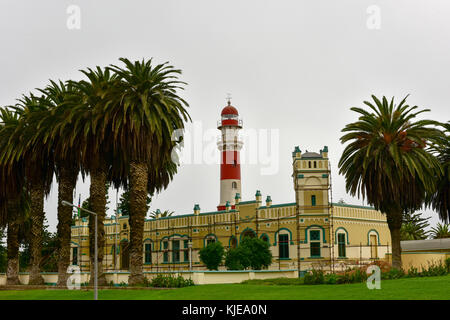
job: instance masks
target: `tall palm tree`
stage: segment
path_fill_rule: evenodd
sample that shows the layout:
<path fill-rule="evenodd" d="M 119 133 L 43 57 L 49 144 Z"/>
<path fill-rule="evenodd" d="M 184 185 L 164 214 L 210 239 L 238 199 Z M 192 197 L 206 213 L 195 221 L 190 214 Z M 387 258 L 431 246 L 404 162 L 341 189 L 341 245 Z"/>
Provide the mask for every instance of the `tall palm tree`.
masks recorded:
<path fill-rule="evenodd" d="M 122 67 L 112 65 L 108 68 L 116 73 L 119 79 L 117 82 L 120 94 L 116 96 L 105 106 L 104 110 L 111 122 L 111 127 L 114 138 L 114 153 L 127 164 L 129 174 L 130 196 L 130 271 L 129 284 L 143 283 L 143 230 L 147 207 L 146 199 L 148 194 L 149 174 L 149 165 L 152 171 L 158 172 L 164 170 L 163 165 L 176 143 L 172 140 L 172 134 L 175 129 L 184 129 L 184 121 L 188 121 L 189 116 L 185 108 L 189 105 L 182 98 L 177 95 L 177 90 L 182 88 L 185 83 L 178 80 L 178 76 L 182 72 L 165 63 L 152 66 L 152 59 L 132 62 L 125 58 L 120 58 L 126 66 Z"/>
<path fill-rule="evenodd" d="M 98 281 L 99 285 L 106 285 L 106 278 L 103 272 L 103 259 L 105 242 L 104 229 L 103 223 L 106 215 L 106 207 L 107 189 L 104 185 L 108 185 L 110 168 L 113 162 L 114 156 L 112 147 L 113 141 L 112 142 L 113 135 L 104 133 L 111 130 L 107 114 L 103 112 L 103 108 L 114 91 L 114 84 L 117 76 L 108 69 L 104 70 L 98 66 L 95 70 L 90 69 L 82 70 L 83 74 L 88 78 L 88 81 L 84 80 L 76 82 L 71 82 L 76 89 L 79 96 L 74 102 L 74 106 L 70 109 L 76 124 L 73 131 L 74 139 L 79 139 L 82 166 L 89 172 L 91 178 L 90 189 L 90 198 L 91 210 L 97 213 L 98 223 L 98 264 L 99 268 Z M 90 245 L 90 252 L 94 252 L 94 228 L 93 219 L 89 219 Z M 90 282 L 93 283 L 94 279 L 94 257 L 91 253 L 90 258 L 91 273 Z"/>
<path fill-rule="evenodd" d="M 428 203 L 431 205 L 432 209 L 438 212 L 440 219 L 445 222 L 450 223 L 450 122 L 441 124 L 444 130 L 444 134 L 440 140 L 439 138 L 432 148 L 432 152 L 437 155 L 437 157 L 441 164 L 443 171 L 441 175 L 437 177 L 437 184 L 436 191 L 431 196 Z"/>
<path fill-rule="evenodd" d="M 416 111 L 417 106 L 410 107 L 406 103 L 406 96 L 398 105 L 394 105 L 394 98 L 389 102 L 384 96 L 381 101 L 377 97 L 372 96 L 374 104 L 367 101 L 363 102 L 369 107 L 369 111 L 361 108 L 350 108 L 360 115 L 359 120 L 349 124 L 341 131 L 347 133 L 341 137 L 341 143 L 349 142 L 342 155 L 339 162 L 340 173 L 346 177 L 346 190 L 353 195 L 360 194 L 372 205 L 378 210 L 386 214 L 391 235 L 392 251 L 392 264 L 394 268 L 401 268 L 400 230 L 402 223 L 402 213 L 421 208 L 427 194 L 433 192 L 435 185 L 434 178 L 441 169 L 437 159 L 425 150 L 435 138 L 441 135 L 440 131 L 434 128 L 439 123 L 429 120 L 413 120 L 420 114 L 429 110 Z"/>
<path fill-rule="evenodd" d="M 40 274 L 41 253 L 42 249 L 43 225 L 45 216 L 43 211 L 44 203 L 44 196 L 49 194 L 53 175 L 53 165 L 50 157 L 46 152 L 48 146 L 38 139 L 34 139 L 36 128 L 41 119 L 48 111 L 47 104 L 42 102 L 42 97 L 38 98 L 32 94 L 29 96 L 23 96 L 15 110 L 20 116 L 17 127 L 10 139 L 7 147 L 8 151 L 5 160 L 9 163 L 22 159 L 23 163 L 27 189 L 30 195 L 31 207 L 30 213 L 31 227 L 29 240 L 30 248 L 30 273 L 29 284 L 44 284 L 44 280 Z"/>
<path fill-rule="evenodd" d="M 2 108 L 0 111 L 0 227 L 7 226 L 7 284 L 20 284 L 18 276 L 19 272 L 19 256 L 20 234 L 20 227 L 24 221 L 28 211 L 27 193 L 25 188 L 24 167 L 23 161 L 16 161 L 9 163 L 4 160 L 8 153 L 8 147 L 10 139 L 16 129 L 19 122 L 19 114 L 7 108 Z"/>
<path fill-rule="evenodd" d="M 73 106 L 73 100 L 79 97 L 74 86 L 70 83 L 58 82 L 50 81 L 50 83 L 45 89 L 40 90 L 45 96 L 44 102 L 49 103 L 49 112 L 42 118 L 36 131 L 35 140 L 41 140 L 48 145 L 48 153 L 53 155 L 54 166 L 58 185 L 58 223 L 57 227 L 58 243 L 58 286 L 65 286 L 68 278 L 67 269 L 70 263 L 70 249 L 71 233 L 72 207 L 63 205 L 62 200 L 73 203 L 73 191 L 76 185 L 77 178 L 80 171 L 80 141 L 74 137 L 73 133 L 75 124 L 71 110 Z"/>

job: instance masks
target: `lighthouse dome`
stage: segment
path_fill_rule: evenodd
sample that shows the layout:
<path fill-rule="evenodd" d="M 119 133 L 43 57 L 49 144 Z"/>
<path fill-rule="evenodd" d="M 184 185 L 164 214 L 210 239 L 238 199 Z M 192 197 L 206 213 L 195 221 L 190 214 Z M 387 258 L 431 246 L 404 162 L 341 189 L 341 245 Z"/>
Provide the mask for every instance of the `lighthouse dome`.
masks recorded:
<path fill-rule="evenodd" d="M 227 115 L 234 115 L 238 116 L 239 115 L 237 109 L 234 107 L 230 105 L 228 105 L 224 108 L 223 109 L 221 113 L 222 116 Z"/>

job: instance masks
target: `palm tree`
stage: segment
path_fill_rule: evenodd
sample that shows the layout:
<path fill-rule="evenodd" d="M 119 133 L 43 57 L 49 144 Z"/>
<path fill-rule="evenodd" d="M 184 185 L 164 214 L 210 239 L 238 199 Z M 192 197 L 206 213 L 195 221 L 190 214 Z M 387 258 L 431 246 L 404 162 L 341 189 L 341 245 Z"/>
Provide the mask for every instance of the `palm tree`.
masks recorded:
<path fill-rule="evenodd" d="M 44 102 L 49 103 L 49 111 L 40 122 L 35 136 L 35 140 L 40 140 L 48 144 L 48 154 L 53 155 L 56 176 L 58 183 L 58 223 L 57 227 L 58 243 L 58 286 L 65 286 L 68 278 L 67 269 L 70 263 L 70 249 L 71 233 L 72 207 L 63 205 L 62 200 L 73 203 L 73 191 L 76 185 L 77 177 L 80 170 L 80 141 L 74 137 L 75 123 L 71 109 L 73 106 L 73 101 L 79 97 L 74 87 L 71 83 L 67 83 L 50 81 L 50 85 L 41 91 L 45 96 Z"/>
<path fill-rule="evenodd" d="M 391 233 L 392 253 L 392 264 L 394 268 L 401 268 L 400 232 L 403 213 L 421 208 L 427 193 L 432 193 L 435 187 L 434 177 L 438 175 L 441 168 L 437 159 L 425 150 L 435 138 L 441 135 L 440 131 L 429 126 L 439 124 L 430 120 L 423 120 L 413 121 L 418 115 L 429 110 L 416 111 L 417 106 L 410 107 L 406 103 L 406 97 L 395 107 L 394 98 L 389 102 L 384 96 L 381 101 L 376 97 L 372 95 L 375 105 L 369 102 L 363 102 L 370 108 L 369 112 L 359 107 L 350 109 L 360 114 L 359 120 L 349 124 L 341 131 L 347 133 L 341 137 L 341 143 L 351 142 L 346 146 L 339 162 L 340 173 L 346 177 L 346 190 L 353 195 L 358 194 L 367 199 L 369 204 L 387 215 L 387 222 Z"/>
<path fill-rule="evenodd" d="M 158 213 L 160 216 L 161 217 L 168 217 L 173 215 L 174 211 L 172 211 L 166 210 L 162 212 L 158 209 L 157 210 L 150 213 L 150 218 L 154 218 L 153 219 L 157 218 Z"/>
<path fill-rule="evenodd" d="M 400 232 L 401 232 L 401 240 L 423 240 L 427 238 L 429 232 L 425 230 L 430 226 L 428 220 L 432 217 L 422 218 L 420 213 L 414 213 L 408 212 L 404 213 L 403 220 Z"/>
<path fill-rule="evenodd" d="M 88 171 L 91 177 L 89 202 L 91 206 L 91 210 L 97 213 L 98 221 L 98 264 L 99 268 L 98 281 L 99 285 L 106 285 L 106 279 L 102 268 L 105 242 L 103 223 L 106 215 L 106 206 L 108 189 L 105 185 L 109 186 L 109 179 L 110 168 L 113 162 L 114 157 L 112 147 L 113 143 L 111 134 L 105 134 L 111 130 L 108 120 L 108 115 L 103 112 L 103 108 L 114 91 L 114 83 L 117 77 L 116 75 L 111 73 L 109 69 L 104 70 L 98 66 L 95 70 L 89 69 L 82 71 L 89 81 L 82 80 L 78 82 L 71 81 L 72 85 L 76 88 L 79 95 L 78 99 L 74 100 L 74 104 L 71 109 L 71 113 L 75 122 L 73 133 L 73 139 L 79 139 L 82 167 Z M 90 252 L 94 252 L 94 228 L 93 219 L 89 219 L 90 245 Z M 90 282 L 93 283 L 94 277 L 94 256 L 90 254 L 91 264 L 91 273 Z"/>
<path fill-rule="evenodd" d="M 437 155 L 443 169 L 443 173 L 437 179 L 437 184 L 436 191 L 431 196 L 428 202 L 432 209 L 438 212 L 440 219 L 445 222 L 450 223 L 450 122 L 442 124 L 445 134 L 442 138 L 438 140 L 436 144 L 432 147 L 432 151 Z"/>
<path fill-rule="evenodd" d="M 19 272 L 19 257 L 20 233 L 20 227 L 25 220 L 29 208 L 28 195 L 25 188 L 24 169 L 24 165 L 23 161 L 15 161 L 11 163 L 7 163 L 4 159 L 8 153 L 8 144 L 19 123 L 19 114 L 7 108 L 2 108 L 0 111 L 0 226 L 3 227 L 7 226 L 7 284 L 20 284 L 18 276 Z"/>
<path fill-rule="evenodd" d="M 149 165 L 152 171 L 159 172 L 164 170 L 163 165 L 176 143 L 172 140 L 172 134 L 175 129 L 184 129 L 184 122 L 190 118 L 185 108 L 189 105 L 177 94 L 177 89 L 182 89 L 181 85 L 186 84 L 176 79 L 181 72 L 166 63 L 153 66 L 152 59 L 132 62 L 124 58 L 120 58 L 126 67 L 112 65 L 108 68 L 116 73 L 119 78 L 118 84 L 120 95 L 105 106 L 104 111 L 111 120 L 112 133 L 114 137 L 114 154 L 125 161 L 129 174 L 130 196 L 130 271 L 129 284 L 143 283 L 143 230 L 147 207 L 146 199 L 148 194 L 149 174 Z M 158 190 L 160 186 L 152 186 Z"/>
<path fill-rule="evenodd" d="M 48 112 L 47 104 L 42 102 L 43 97 L 39 98 L 32 94 L 29 96 L 23 96 L 14 110 L 20 115 L 17 127 L 9 141 L 7 155 L 4 159 L 10 163 L 22 159 L 24 166 L 27 189 L 30 195 L 31 207 L 30 215 L 31 225 L 31 236 L 29 240 L 30 248 L 30 273 L 29 284 L 44 284 L 44 280 L 40 274 L 41 253 L 42 249 L 43 224 L 45 216 L 43 209 L 44 205 L 44 196 L 49 194 L 54 171 L 51 157 L 46 153 L 47 145 L 38 139 L 34 139 L 36 128 L 43 115 Z"/>
<path fill-rule="evenodd" d="M 431 237 L 434 239 L 450 238 L 450 225 L 448 224 L 444 224 L 438 223 L 437 226 L 432 228 L 431 231 Z"/>

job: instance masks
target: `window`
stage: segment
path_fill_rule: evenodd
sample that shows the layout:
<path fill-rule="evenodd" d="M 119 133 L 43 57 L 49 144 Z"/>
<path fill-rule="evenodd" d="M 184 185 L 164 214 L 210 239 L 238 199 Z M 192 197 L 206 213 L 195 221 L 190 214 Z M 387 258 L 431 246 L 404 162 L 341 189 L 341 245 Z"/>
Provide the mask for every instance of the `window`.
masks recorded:
<path fill-rule="evenodd" d="M 152 258 L 151 243 L 145 243 L 144 249 L 145 255 L 145 263 L 147 264 L 151 264 L 152 262 Z"/>
<path fill-rule="evenodd" d="M 173 240 L 172 243 L 172 262 L 179 262 L 180 260 L 180 240 Z"/>
<path fill-rule="evenodd" d="M 316 206 L 316 197 L 317 196 L 313 195 L 311 197 L 311 206 Z"/>
<path fill-rule="evenodd" d="M 208 238 L 207 241 L 207 245 L 212 244 L 210 243 L 215 243 L 215 238 Z"/>
<path fill-rule="evenodd" d="M 237 183 L 236 182 L 232 182 L 232 189 L 237 189 Z"/>
<path fill-rule="evenodd" d="M 282 259 L 288 259 L 289 257 L 289 235 L 287 234 L 279 234 L 278 238 L 279 244 L 279 258 Z"/>
<path fill-rule="evenodd" d="M 345 238 L 345 234 L 343 233 L 339 233 L 338 236 L 338 256 L 341 257 L 346 257 L 346 249 Z"/>
<path fill-rule="evenodd" d="M 163 244 L 163 248 L 164 252 L 163 257 L 163 262 L 167 263 L 168 261 L 168 241 L 164 241 Z"/>
<path fill-rule="evenodd" d="M 74 247 L 73 249 L 72 247 L 72 265 L 78 265 L 78 247 Z"/>
<path fill-rule="evenodd" d="M 261 239 L 265 242 L 269 244 L 270 246 L 269 237 L 267 235 L 263 235 Z"/>
<path fill-rule="evenodd" d="M 320 237 L 320 231 L 318 230 L 311 230 L 310 233 L 310 256 L 313 257 L 320 257 L 321 255 L 321 251 L 320 244 L 321 246 Z"/>
<path fill-rule="evenodd" d="M 123 229 L 127 229 L 127 224 L 125 222 L 123 225 Z"/>
<path fill-rule="evenodd" d="M 308 167 L 311 168 L 311 161 L 308 161 Z"/>
<path fill-rule="evenodd" d="M 318 162 L 314 161 L 314 168 L 317 168 L 317 163 Z"/>
<path fill-rule="evenodd" d="M 183 241 L 184 243 L 184 261 L 187 262 L 189 261 L 189 240 L 185 240 Z"/>

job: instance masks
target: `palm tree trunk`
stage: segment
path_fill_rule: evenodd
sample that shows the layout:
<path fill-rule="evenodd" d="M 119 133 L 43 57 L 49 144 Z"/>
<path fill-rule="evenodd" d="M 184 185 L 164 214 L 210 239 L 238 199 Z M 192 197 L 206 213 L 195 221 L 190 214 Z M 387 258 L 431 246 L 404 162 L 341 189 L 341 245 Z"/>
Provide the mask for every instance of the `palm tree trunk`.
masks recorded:
<path fill-rule="evenodd" d="M 101 166 L 91 171 L 90 197 L 89 202 L 91 206 L 91 210 L 97 214 L 98 224 L 98 285 L 106 285 L 107 283 L 103 268 L 103 263 L 105 243 L 104 221 L 106 213 L 106 164 L 103 163 Z M 95 273 L 94 266 L 95 261 L 94 252 L 95 248 L 94 247 L 95 243 L 94 239 L 95 235 L 95 225 L 94 221 L 95 217 L 90 216 L 89 219 L 90 268 L 90 284 L 93 285 Z"/>
<path fill-rule="evenodd" d="M 130 166 L 130 215 L 129 219 L 130 229 L 130 274 L 128 282 L 131 286 L 132 285 L 144 282 L 143 267 L 143 233 L 145 218 L 147 210 L 147 205 L 146 201 L 147 197 L 148 168 L 146 162 L 135 161 L 131 161 Z"/>
<path fill-rule="evenodd" d="M 73 203 L 73 191 L 76 185 L 76 180 L 78 172 L 72 167 L 62 165 L 60 172 L 60 177 L 58 187 L 58 221 L 57 230 L 59 254 L 58 259 L 58 286 L 66 286 L 67 280 L 68 278 L 67 269 L 70 263 L 70 254 L 72 211 L 73 211 L 72 207 L 63 205 L 61 201 L 63 200 Z"/>
<path fill-rule="evenodd" d="M 7 228 L 7 285 L 15 285 L 20 284 L 19 277 L 18 278 L 19 272 L 19 224 L 17 220 L 19 212 L 19 197 L 9 199 L 7 204 L 8 216 L 9 221 Z"/>
<path fill-rule="evenodd" d="M 387 215 L 387 220 L 388 226 L 390 230 L 391 235 L 392 251 L 392 267 L 398 269 L 402 269 L 401 252 L 401 231 L 400 233 L 402 222 L 402 210 L 397 210 Z"/>
<path fill-rule="evenodd" d="M 30 251 L 30 276 L 28 284 L 31 285 L 40 285 L 44 284 L 44 280 L 40 273 L 40 266 L 42 255 L 43 228 L 44 218 L 44 213 L 43 209 L 44 205 L 44 192 L 42 184 L 38 183 L 33 183 L 30 189 L 31 205 L 31 209 L 30 216 L 32 225 L 31 226 Z"/>

